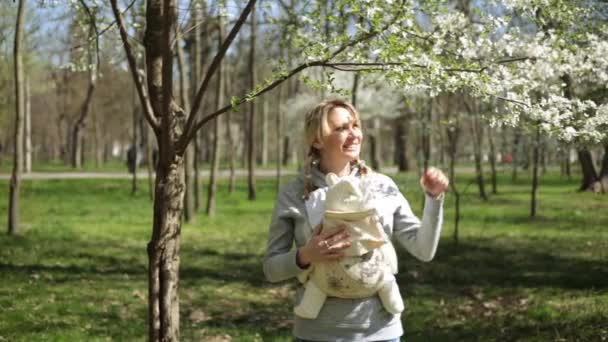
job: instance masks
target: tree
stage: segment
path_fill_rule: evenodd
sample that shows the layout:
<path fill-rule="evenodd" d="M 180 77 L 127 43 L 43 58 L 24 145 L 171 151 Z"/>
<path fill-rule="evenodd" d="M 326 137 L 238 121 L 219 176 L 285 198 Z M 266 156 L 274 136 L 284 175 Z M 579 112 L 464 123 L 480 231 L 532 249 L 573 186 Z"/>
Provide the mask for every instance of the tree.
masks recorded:
<path fill-rule="evenodd" d="M 25 0 L 19 1 L 15 30 L 14 49 L 13 48 L 14 60 L 15 119 L 13 166 L 11 177 L 9 195 L 8 224 L 8 235 L 14 235 L 18 233 L 19 225 L 19 203 L 21 176 L 21 171 L 23 164 L 23 133 L 24 91 L 24 80 L 23 53 L 22 49 L 25 9 Z"/>
<path fill-rule="evenodd" d="M 184 189 L 182 174 L 184 166 L 183 159 L 186 149 L 199 130 L 212 120 L 243 103 L 253 101 L 259 96 L 274 89 L 286 80 L 306 69 L 320 67 L 348 71 L 381 71 L 392 84 L 403 89 L 423 89 L 433 97 L 442 92 L 468 88 L 472 95 L 487 99 L 504 98 L 514 104 L 522 99 L 505 97 L 505 93 L 526 94 L 528 89 L 504 80 L 507 76 L 516 75 L 523 78 L 525 74 L 516 74 L 519 69 L 509 65 L 530 60 L 529 56 L 509 56 L 508 51 L 513 48 L 513 44 L 503 46 L 492 41 L 488 37 L 499 28 L 493 20 L 487 21 L 482 35 L 461 35 L 463 24 L 462 15 L 446 13 L 442 7 L 432 3 L 409 7 L 403 2 L 396 4 L 392 1 L 340 2 L 348 7 L 353 16 L 365 18 L 364 24 L 354 24 L 342 32 L 330 32 L 328 37 L 322 26 L 328 21 L 341 20 L 328 10 L 320 21 L 321 13 L 304 7 L 294 10 L 299 14 L 297 26 L 290 28 L 294 34 L 290 51 L 294 58 L 279 62 L 275 73 L 240 96 L 232 97 L 230 104 L 202 116 L 198 113 L 204 98 L 208 95 L 210 83 L 232 42 L 253 9 L 256 0 L 249 0 L 206 70 L 189 111 L 185 111 L 173 101 L 173 55 L 175 44 L 176 0 L 150 0 L 147 4 L 146 19 L 146 32 L 144 41 L 146 61 L 145 72 L 138 68 L 128 37 L 127 30 L 116 0 L 111 1 L 133 79 L 136 86 L 144 115 L 155 132 L 159 147 L 159 158 L 155 188 L 154 217 L 152 236 L 148 245 L 149 265 L 149 340 L 177 341 L 179 334 L 178 274 L 179 262 L 179 242 Z M 418 22 L 422 12 L 430 19 Z M 141 74 L 145 74 L 146 87 Z"/>
<path fill-rule="evenodd" d="M 87 61 L 86 68 L 88 71 L 88 86 L 85 98 L 80 108 L 76 121 L 72 127 L 71 136 L 71 164 L 73 168 L 80 168 L 82 165 L 82 153 L 81 132 L 84 127 L 85 121 L 90 113 L 93 101 L 93 95 L 95 91 L 97 83 L 100 62 L 99 57 L 99 42 L 98 40 L 99 34 L 96 23 L 96 15 L 94 10 L 90 9 L 84 0 L 79 0 L 85 14 L 88 19 L 87 54 Z"/>
<path fill-rule="evenodd" d="M 214 216 L 216 209 L 217 177 L 218 178 L 220 158 L 221 130 L 221 118 L 219 116 L 213 120 L 213 137 L 212 160 L 208 188 L 208 192 L 206 212 L 207 216 Z M 215 99 L 215 105 L 217 111 L 224 105 L 223 102 L 225 86 L 224 68 L 222 68 L 222 64 L 220 63 L 217 69 L 216 82 L 217 80 Z M 223 19 L 225 3 L 221 3 L 223 8 L 219 10 L 217 23 L 218 29 L 218 50 L 220 49 L 224 38 L 224 24 Z"/>
<path fill-rule="evenodd" d="M 254 103 L 250 101 L 247 125 L 247 156 L 248 178 L 248 200 L 255 200 L 257 196 L 256 194 L 255 171 L 256 138 L 255 140 L 256 107 Z M 256 86 L 257 81 L 256 77 L 255 58 L 257 26 L 254 6 L 252 10 L 251 19 L 250 47 L 248 64 L 249 70 L 249 85 L 252 90 Z"/>

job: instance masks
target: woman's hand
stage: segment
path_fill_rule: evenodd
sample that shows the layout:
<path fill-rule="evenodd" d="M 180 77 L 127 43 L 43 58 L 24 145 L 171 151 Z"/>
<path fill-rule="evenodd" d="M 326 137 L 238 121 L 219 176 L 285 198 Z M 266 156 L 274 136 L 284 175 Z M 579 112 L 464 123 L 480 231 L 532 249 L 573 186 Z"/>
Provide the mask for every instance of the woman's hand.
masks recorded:
<path fill-rule="evenodd" d="M 344 257 L 343 251 L 351 245 L 348 233 L 344 230 L 347 228 L 343 225 L 339 227 L 338 231 L 330 234 L 322 234 L 322 223 L 313 230 L 313 235 L 305 245 L 299 248 L 297 255 L 297 262 L 300 267 L 305 268 L 312 264 L 325 261 L 338 260 Z"/>
<path fill-rule="evenodd" d="M 433 197 L 437 197 L 446 191 L 449 183 L 448 179 L 442 171 L 433 167 L 429 167 L 425 172 L 421 178 L 420 183 L 424 190 L 428 193 Z"/>

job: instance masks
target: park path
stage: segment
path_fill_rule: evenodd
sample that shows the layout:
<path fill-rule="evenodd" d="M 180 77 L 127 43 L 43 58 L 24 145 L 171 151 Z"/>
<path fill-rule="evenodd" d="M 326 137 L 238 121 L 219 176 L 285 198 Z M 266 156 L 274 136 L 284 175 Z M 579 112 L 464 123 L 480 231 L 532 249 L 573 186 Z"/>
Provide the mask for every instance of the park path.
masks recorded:
<path fill-rule="evenodd" d="M 130 179 L 134 176 L 127 172 L 32 172 L 28 173 L 23 173 L 21 178 L 25 180 L 65 179 Z M 256 177 L 276 177 L 276 170 L 266 170 L 255 170 Z M 237 169 L 235 172 L 237 177 L 247 176 L 247 170 L 241 169 Z M 222 170 L 218 173 L 220 178 L 229 178 L 229 170 Z M 298 171 L 290 170 L 282 170 L 282 175 L 286 176 L 291 175 L 296 175 Z M 145 172 L 137 172 L 137 179 L 147 179 L 149 173 Z M 0 176 L 0 180 L 10 180 L 11 175 L 7 173 L 2 173 Z M 210 171 L 206 170 L 201 172 L 201 177 L 208 177 Z"/>

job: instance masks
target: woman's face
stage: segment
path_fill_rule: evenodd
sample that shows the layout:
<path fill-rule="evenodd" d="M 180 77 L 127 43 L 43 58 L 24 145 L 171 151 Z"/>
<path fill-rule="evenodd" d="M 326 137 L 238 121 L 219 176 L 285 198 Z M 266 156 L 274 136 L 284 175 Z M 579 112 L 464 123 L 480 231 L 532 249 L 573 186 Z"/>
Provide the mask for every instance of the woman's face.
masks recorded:
<path fill-rule="evenodd" d="M 356 119 L 348 110 L 342 107 L 335 107 L 328 115 L 327 122 L 329 129 L 328 135 L 324 136 L 322 142 L 313 144 L 320 152 L 322 158 L 334 162 L 349 162 L 359 157 L 361 145 L 363 137 L 359 122 Z"/>

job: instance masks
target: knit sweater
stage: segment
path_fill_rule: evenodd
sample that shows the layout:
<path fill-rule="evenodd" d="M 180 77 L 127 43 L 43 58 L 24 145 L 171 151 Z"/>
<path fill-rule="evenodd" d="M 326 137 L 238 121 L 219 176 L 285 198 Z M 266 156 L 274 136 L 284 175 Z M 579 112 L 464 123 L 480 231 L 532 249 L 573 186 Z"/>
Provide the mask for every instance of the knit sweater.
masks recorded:
<path fill-rule="evenodd" d="M 317 318 L 312 320 L 295 317 L 293 333 L 297 338 L 319 341 L 377 341 L 397 338 L 403 334 L 400 316 L 387 313 L 377 296 L 367 298 L 355 299 L 327 298 Z M 373 190 L 376 196 L 380 221 L 386 234 L 411 254 L 422 261 L 430 261 L 434 256 L 440 235 L 443 213 L 443 200 L 426 196 L 422 222 L 414 215 L 408 203 L 394 182 L 387 176 L 375 172 L 365 177 L 373 177 Z M 263 264 L 265 276 L 270 282 L 278 282 L 296 277 L 302 270 L 296 263 L 297 249 L 305 244 L 316 223 L 320 221 L 303 199 L 304 178 L 301 174 L 297 179 L 284 186 L 279 193 L 272 216 L 268 237 L 267 250 Z M 324 174 L 313 166 L 312 173 L 312 180 L 314 187 L 322 189 L 326 187 Z M 300 301 L 304 289 L 300 286 L 296 292 L 296 304 Z M 353 169 L 353 174 L 358 174 L 358 169 Z"/>

